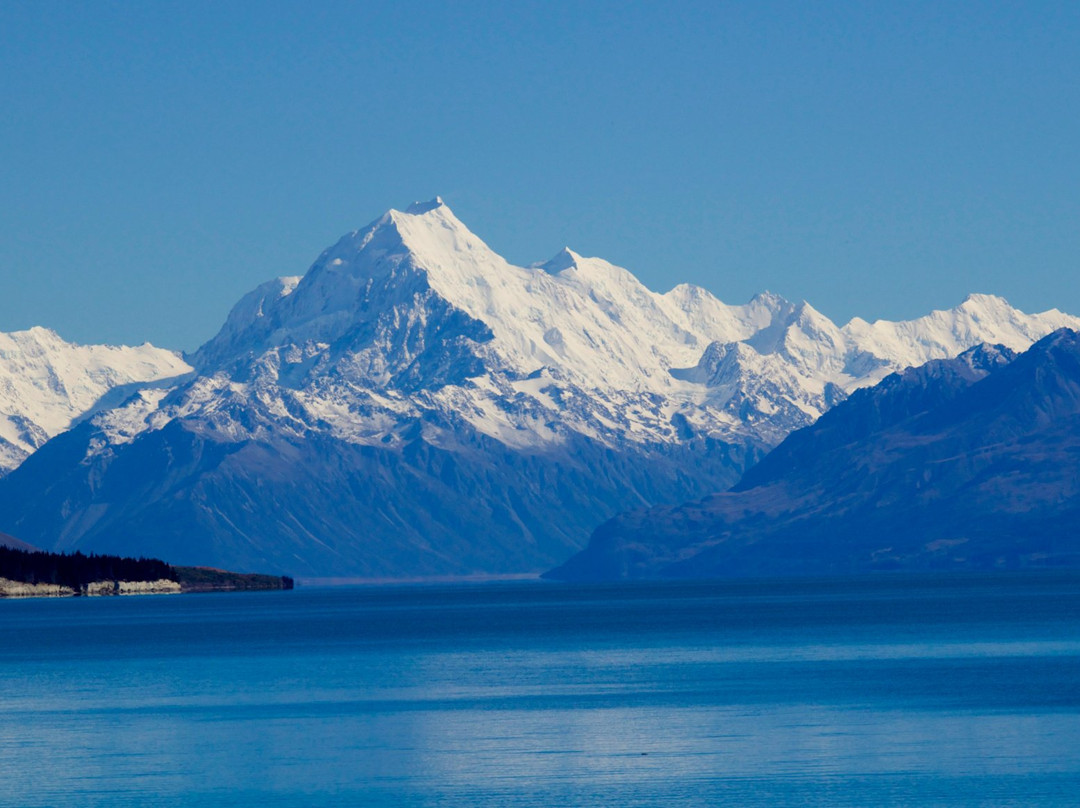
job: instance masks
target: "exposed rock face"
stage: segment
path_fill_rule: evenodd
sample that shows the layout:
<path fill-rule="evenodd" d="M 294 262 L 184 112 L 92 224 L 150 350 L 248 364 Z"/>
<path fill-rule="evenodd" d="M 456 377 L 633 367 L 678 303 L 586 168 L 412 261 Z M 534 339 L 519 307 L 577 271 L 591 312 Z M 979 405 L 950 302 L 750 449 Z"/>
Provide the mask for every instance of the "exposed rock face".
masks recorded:
<path fill-rule="evenodd" d="M 977 347 L 950 361 L 935 361 L 890 377 L 874 388 L 858 391 L 810 427 L 793 433 L 730 491 L 682 506 L 637 511 L 619 516 L 598 528 L 586 550 L 549 574 L 562 579 L 826 574 L 896 569 L 988 569 L 1045 566 L 1080 566 L 1080 334 L 1064 329 L 1041 340 L 1017 359 L 1007 348 Z"/>
<path fill-rule="evenodd" d="M 304 276 L 272 280 L 242 298 L 216 337 L 190 358 L 196 374 L 168 389 L 140 389 L 42 447 L 0 485 L 0 527 L 51 549 L 158 555 L 176 563 L 318 575 L 402 576 L 539 571 L 581 548 L 595 525 L 625 509 L 681 501 L 728 487 L 769 448 L 855 391 L 910 363 L 951 356 L 987 338 L 1021 349 L 1055 327 L 1080 321 L 1056 311 L 1026 316 L 993 296 L 972 296 L 957 308 L 908 323 L 853 322 L 841 329 L 808 305 L 764 293 L 742 306 L 726 305 L 704 290 L 684 285 L 658 295 L 621 268 L 565 250 L 544 264 L 521 268 L 507 263 L 461 223 L 440 199 L 389 213 L 325 251 Z"/>

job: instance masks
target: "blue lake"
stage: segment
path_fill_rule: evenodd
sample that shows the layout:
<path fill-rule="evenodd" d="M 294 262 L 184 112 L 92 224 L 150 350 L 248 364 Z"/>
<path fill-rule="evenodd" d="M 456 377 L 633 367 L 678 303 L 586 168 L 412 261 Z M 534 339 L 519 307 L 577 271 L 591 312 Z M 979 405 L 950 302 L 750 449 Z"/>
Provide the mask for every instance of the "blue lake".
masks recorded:
<path fill-rule="evenodd" d="M 295 592 L 0 602 L 0 806 L 224 805 L 579 806 L 730 805 L 1074 806 L 1080 803 L 1080 574 L 1034 575 L 579 586 L 526 582 L 475 585 L 302 588 Z"/>

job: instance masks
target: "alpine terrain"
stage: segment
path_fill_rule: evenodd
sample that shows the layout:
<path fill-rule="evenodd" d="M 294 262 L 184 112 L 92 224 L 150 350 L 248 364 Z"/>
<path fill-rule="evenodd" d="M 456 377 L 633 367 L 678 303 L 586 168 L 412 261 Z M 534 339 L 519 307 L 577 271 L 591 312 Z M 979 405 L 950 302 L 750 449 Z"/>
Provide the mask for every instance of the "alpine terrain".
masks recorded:
<path fill-rule="evenodd" d="M 52 330 L 36 327 L 25 331 L 0 334 L 0 476 L 13 469 L 50 438 L 69 428 L 74 420 L 112 404 L 120 403 L 126 396 L 124 391 L 132 385 L 145 386 L 149 383 L 173 384 L 176 378 L 192 371 L 179 354 L 146 344 L 138 347 L 119 347 L 103 345 L 79 345 L 66 342 Z"/>
<path fill-rule="evenodd" d="M 791 431 L 809 425 L 851 393 L 905 367 L 950 357 L 985 341 L 1021 351 L 1052 330 L 1080 322 L 1055 310 L 1033 316 L 1018 312 L 1000 298 L 974 294 L 957 307 L 905 323 L 853 321 L 840 328 L 805 303 L 794 304 L 768 292 L 732 307 L 700 288 L 681 284 L 663 295 L 646 289 L 629 271 L 564 249 L 549 261 L 528 267 L 512 266 L 466 228 L 440 199 L 388 213 L 327 249 L 304 276 L 272 279 L 238 301 L 219 333 L 187 359 L 195 372 L 170 388 L 127 390 L 128 398 L 87 418 L 38 450 L 0 483 L 0 529 L 48 549 L 153 555 L 174 562 L 312 575 L 402 576 L 536 571 L 579 551 L 594 526 L 624 510 L 682 501 L 726 488 Z"/>
<path fill-rule="evenodd" d="M 1005 569 L 1080 565 L 1080 334 L 1064 328 L 1044 338 L 1019 357 L 1003 346 L 978 346 L 951 360 L 937 360 L 889 377 L 873 388 L 860 390 L 813 425 L 792 434 L 729 491 L 690 504 L 625 513 L 598 528 L 586 550 L 547 575 L 564 579 L 813 575 L 890 570 Z"/>

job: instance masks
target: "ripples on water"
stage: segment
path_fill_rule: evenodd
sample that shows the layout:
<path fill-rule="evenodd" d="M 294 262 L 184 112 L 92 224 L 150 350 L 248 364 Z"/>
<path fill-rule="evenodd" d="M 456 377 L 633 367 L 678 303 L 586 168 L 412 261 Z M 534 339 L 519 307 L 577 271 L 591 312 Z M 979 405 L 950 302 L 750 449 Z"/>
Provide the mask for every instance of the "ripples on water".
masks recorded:
<path fill-rule="evenodd" d="M 1044 574 L 961 578 L 877 578 L 842 581 L 631 584 L 588 588 L 539 583 L 315 589 L 282 593 L 0 602 L 0 806 L 212 805 L 505 806 L 787 805 L 1068 806 L 1080 805 L 1080 574 Z"/>

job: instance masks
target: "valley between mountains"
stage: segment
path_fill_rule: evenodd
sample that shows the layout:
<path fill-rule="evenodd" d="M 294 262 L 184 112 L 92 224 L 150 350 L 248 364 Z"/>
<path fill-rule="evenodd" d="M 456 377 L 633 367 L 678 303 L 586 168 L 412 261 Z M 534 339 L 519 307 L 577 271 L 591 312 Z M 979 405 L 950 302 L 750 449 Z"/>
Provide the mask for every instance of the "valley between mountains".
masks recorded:
<path fill-rule="evenodd" d="M 0 530 L 45 549 L 162 557 L 173 563 L 313 576 L 401 577 L 541 572 L 583 550 L 596 526 L 631 510 L 600 530 L 587 552 L 562 569 L 564 577 L 690 574 L 700 547 L 654 523 L 666 513 L 685 524 L 684 511 L 654 511 L 764 479 L 777 464 L 851 477 L 836 448 L 788 436 L 800 429 L 838 429 L 839 419 L 899 386 L 926 384 L 951 401 L 963 400 L 963 384 L 945 393 L 936 373 L 963 380 L 973 390 L 1021 363 L 1012 357 L 1058 329 L 1080 328 L 1080 319 L 1055 310 L 1029 315 L 990 295 L 971 295 L 955 308 L 905 322 L 853 320 L 840 328 L 810 306 L 764 292 L 743 305 L 727 305 L 702 288 L 682 284 L 662 294 L 648 289 L 626 269 L 564 249 L 551 259 L 525 268 L 508 264 L 436 199 L 389 212 L 325 250 L 303 276 L 270 279 L 237 302 L 219 333 L 187 357 L 163 349 L 71 345 L 43 327 L 0 337 Z M 700 574 L 724 574 L 727 551 L 709 550 Z M 738 545 L 738 572 L 768 573 Z M 782 452 L 742 476 L 779 444 Z M 783 539 L 774 551 L 786 556 L 793 540 Z M 834 467 L 812 465 L 830 451 Z M 694 521 L 695 536 L 716 539 Z M 894 550 L 901 566 L 914 552 Z"/>

